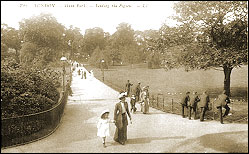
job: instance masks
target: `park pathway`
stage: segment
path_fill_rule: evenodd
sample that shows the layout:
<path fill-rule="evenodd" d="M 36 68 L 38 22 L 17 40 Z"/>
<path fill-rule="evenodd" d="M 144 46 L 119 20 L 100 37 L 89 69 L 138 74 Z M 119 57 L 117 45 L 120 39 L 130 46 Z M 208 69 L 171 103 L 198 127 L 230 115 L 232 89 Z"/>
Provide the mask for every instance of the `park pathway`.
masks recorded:
<path fill-rule="evenodd" d="M 140 112 L 138 107 L 138 112 L 134 114 L 132 112 L 132 119 L 133 123 L 128 125 L 128 140 L 126 145 L 120 145 L 112 140 L 115 128 L 114 124 L 110 124 L 111 136 L 107 138 L 106 148 L 103 148 L 101 138 L 97 137 L 96 134 L 97 130 L 96 125 L 101 112 L 105 109 L 110 109 L 110 118 L 113 118 L 113 112 L 115 103 L 119 102 L 117 98 L 119 93 L 93 77 L 91 77 L 87 71 L 87 79 L 83 79 L 77 74 L 77 69 L 73 74 L 72 84 L 71 87 L 74 95 L 68 97 L 68 102 L 65 108 L 64 114 L 60 125 L 54 133 L 44 139 L 28 144 L 0 150 L 3 153 L 100 153 L 141 152 L 145 153 L 150 152 L 160 153 L 161 152 L 231 152 L 248 152 L 248 124 L 221 124 L 217 121 L 206 121 L 201 123 L 199 120 L 189 120 L 178 115 L 165 113 L 156 109 L 150 108 L 150 114 L 145 115 Z M 83 67 L 79 67 L 80 69 L 85 70 Z"/>

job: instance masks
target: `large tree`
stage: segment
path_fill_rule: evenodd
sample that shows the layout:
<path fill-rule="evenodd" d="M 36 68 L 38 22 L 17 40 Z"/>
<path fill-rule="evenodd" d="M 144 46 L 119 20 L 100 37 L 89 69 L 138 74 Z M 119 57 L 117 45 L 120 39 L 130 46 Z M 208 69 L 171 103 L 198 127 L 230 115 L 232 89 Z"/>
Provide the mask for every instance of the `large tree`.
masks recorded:
<path fill-rule="evenodd" d="M 15 50 L 16 60 L 19 61 L 19 52 L 21 48 L 21 41 L 22 39 L 20 35 L 19 31 L 14 28 L 10 27 L 6 24 L 1 24 L 1 46 L 3 49 L 3 53 L 1 54 L 5 55 L 4 51 L 7 51 L 9 47 L 10 48 L 16 49 Z"/>
<path fill-rule="evenodd" d="M 55 17 L 54 17 L 50 14 L 43 14 L 43 13 L 37 16 L 33 16 L 31 17 L 32 18 L 24 19 L 20 22 L 19 21 L 20 28 L 20 32 L 24 39 L 23 40 L 24 43 L 28 42 L 36 45 L 39 49 L 48 48 L 50 49 L 48 50 L 37 50 L 41 53 L 37 54 L 44 54 L 44 57 L 50 57 L 52 61 L 56 59 L 59 59 L 62 54 L 63 42 L 63 35 L 65 32 L 65 28 L 62 24 L 58 23 Z"/>
<path fill-rule="evenodd" d="M 70 25 L 69 29 L 66 29 L 64 35 L 64 48 L 67 50 L 65 51 L 64 52 L 65 55 L 68 50 L 69 51 L 71 52 L 67 53 L 68 54 L 70 55 L 69 59 L 79 60 L 77 59 L 79 54 L 79 53 L 82 48 L 82 44 L 83 36 L 81 33 L 81 32 L 80 28 L 74 27 L 71 25 Z"/>
<path fill-rule="evenodd" d="M 84 49 L 83 49 L 87 54 L 91 56 L 96 48 L 99 48 L 99 50 L 103 50 L 105 48 L 106 44 L 106 39 L 105 41 L 106 34 L 103 30 L 103 29 L 99 27 L 94 27 L 96 28 L 86 29 L 83 42 Z"/>
<path fill-rule="evenodd" d="M 183 34 L 178 38 L 183 38 L 186 42 L 182 42 L 177 45 L 183 45 L 183 47 L 179 61 L 182 65 L 191 69 L 197 69 L 222 68 L 224 72 L 224 89 L 227 95 L 230 95 L 230 77 L 233 68 L 238 67 L 248 62 L 248 55 L 247 42 L 248 32 L 247 34 L 248 26 L 247 24 L 248 20 L 248 10 L 246 1 L 183 1 L 175 4 L 174 8 L 177 14 L 175 18 L 180 22 L 182 27 L 178 27 L 180 31 L 178 34 Z"/>

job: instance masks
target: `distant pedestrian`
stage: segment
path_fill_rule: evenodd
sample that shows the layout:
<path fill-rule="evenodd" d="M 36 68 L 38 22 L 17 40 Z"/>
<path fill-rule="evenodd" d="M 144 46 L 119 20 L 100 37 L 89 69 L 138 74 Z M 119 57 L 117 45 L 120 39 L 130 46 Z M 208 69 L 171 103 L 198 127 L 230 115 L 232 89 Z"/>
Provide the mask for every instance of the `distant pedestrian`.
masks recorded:
<path fill-rule="evenodd" d="M 82 74 L 81 80 L 82 79 L 84 79 L 84 72 L 83 69 L 81 74 Z"/>
<path fill-rule="evenodd" d="M 219 111 L 220 117 L 220 121 L 222 125 L 223 123 L 223 117 L 227 116 L 230 110 L 229 106 L 227 105 L 231 102 L 230 101 L 229 97 L 224 93 L 226 93 L 225 89 L 222 93 L 222 94 L 219 95 L 217 100 L 216 101 L 216 106 Z M 222 108 L 223 106 L 226 110 L 223 116 L 222 113 Z"/>
<path fill-rule="evenodd" d="M 135 106 L 136 100 L 136 98 L 134 94 L 132 94 L 130 102 L 131 108 L 131 112 L 133 112 L 133 113 L 137 111 L 135 110 L 137 110 Z"/>
<path fill-rule="evenodd" d="M 197 92 L 193 92 L 193 94 L 189 96 L 190 100 L 189 101 L 189 107 L 188 105 L 189 111 L 189 120 L 191 120 L 191 112 L 193 109 L 194 115 L 194 119 L 197 119 L 197 104 L 200 100 L 197 94 Z"/>
<path fill-rule="evenodd" d="M 200 121 L 204 121 L 205 112 L 208 110 L 208 105 L 210 101 L 209 95 L 205 92 L 207 91 L 204 91 L 202 95 L 200 97 L 199 107 L 201 108 Z"/>
<path fill-rule="evenodd" d="M 117 142 L 118 142 L 123 145 L 124 145 L 127 140 L 127 128 L 128 122 L 127 115 L 129 116 L 131 124 L 131 117 L 130 112 L 128 107 L 128 103 L 125 101 L 125 97 L 128 95 L 124 92 L 121 92 L 118 97 L 119 97 L 120 101 L 115 106 L 114 113 L 114 117 L 116 128 L 114 136 L 114 140 Z"/>
<path fill-rule="evenodd" d="M 133 84 L 128 81 L 130 80 L 127 80 L 127 82 L 125 86 L 125 90 L 127 93 L 128 98 L 130 95 L 131 87 Z"/>
<path fill-rule="evenodd" d="M 136 102 L 139 102 L 140 100 L 141 87 L 140 86 L 141 83 L 139 81 L 135 89 L 135 91 Z"/>
<path fill-rule="evenodd" d="M 84 71 L 84 77 L 86 80 L 86 71 Z"/>
<path fill-rule="evenodd" d="M 101 114 L 101 116 L 97 124 L 97 136 L 101 137 L 102 139 L 103 148 L 104 147 L 106 147 L 105 142 L 107 136 L 110 136 L 109 123 L 113 123 L 116 121 L 109 119 L 109 113 L 110 113 L 108 109 L 104 110 Z"/>
<path fill-rule="evenodd" d="M 94 77 L 93 70 L 90 70 L 90 76 L 93 77 Z"/>
<path fill-rule="evenodd" d="M 186 92 L 186 94 L 182 97 L 181 101 L 182 109 L 182 117 L 185 118 L 184 109 L 184 108 L 188 109 L 188 103 L 190 99 L 189 96 L 190 92 Z"/>

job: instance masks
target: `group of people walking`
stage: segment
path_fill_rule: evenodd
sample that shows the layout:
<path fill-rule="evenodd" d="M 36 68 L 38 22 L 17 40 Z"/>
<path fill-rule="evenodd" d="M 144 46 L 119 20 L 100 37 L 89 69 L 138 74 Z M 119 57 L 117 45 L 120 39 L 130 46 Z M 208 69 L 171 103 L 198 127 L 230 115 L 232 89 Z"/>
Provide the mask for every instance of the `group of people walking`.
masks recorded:
<path fill-rule="evenodd" d="M 131 124 L 132 124 L 132 120 L 131 113 L 137 112 L 136 103 L 139 103 L 141 106 L 141 112 L 145 114 L 149 112 L 149 86 L 145 86 L 141 89 L 141 84 L 139 81 L 133 92 L 131 88 L 133 85 L 128 79 L 125 85 L 124 91 L 121 91 L 118 97 L 120 101 L 115 104 L 114 112 L 114 116 L 113 120 L 109 118 L 109 110 L 105 110 L 101 113 L 100 118 L 97 124 L 98 131 L 96 135 L 102 138 L 103 147 L 106 147 L 106 137 L 110 135 L 109 124 L 111 123 L 115 124 L 116 127 L 113 139 L 120 144 L 124 145 L 127 140 L 127 135 L 128 117 Z M 185 110 L 189 111 L 188 112 L 188 117 L 191 121 L 192 111 L 194 114 L 194 119 L 197 119 L 197 107 L 201 108 L 200 109 L 200 121 L 204 121 L 205 114 L 209 109 L 210 97 L 205 90 L 199 97 L 195 91 L 194 91 L 191 95 L 189 91 L 183 96 L 181 100 L 182 112 L 182 117 L 185 118 Z M 219 95 L 216 101 L 216 107 L 219 111 L 220 117 L 220 121 L 223 125 L 223 117 L 227 116 L 229 112 L 230 108 L 227 104 L 230 103 L 229 97 L 225 94 L 224 90 L 221 95 Z M 130 105 L 131 109 L 129 110 L 128 104 L 125 97 L 130 97 Z M 226 110 L 224 114 L 222 114 L 222 108 L 225 108 Z"/>
<path fill-rule="evenodd" d="M 127 96 L 131 98 L 130 105 L 131 105 L 131 111 L 136 112 L 137 109 L 135 105 L 137 104 L 135 103 L 139 103 L 141 107 L 141 112 L 145 114 L 149 112 L 149 86 L 145 86 L 142 88 L 141 89 L 141 84 L 139 81 L 135 88 L 135 90 L 132 94 L 132 96 L 131 93 L 131 86 L 133 86 L 133 84 L 128 81 L 130 80 L 127 80 L 127 82 L 125 86 L 125 91 L 127 92 Z M 131 95 L 131 97 L 129 96 Z"/>
<path fill-rule="evenodd" d="M 190 121 L 191 119 L 191 113 L 193 110 L 194 114 L 194 119 L 197 119 L 197 107 L 199 107 L 201 111 L 200 114 L 200 121 L 204 121 L 205 112 L 209 110 L 209 106 L 210 100 L 209 96 L 205 90 L 202 95 L 198 96 L 197 94 L 198 93 L 194 91 L 191 95 L 190 92 L 186 92 L 186 94 L 182 97 L 181 101 L 182 109 L 182 117 L 185 118 L 185 114 L 183 110 L 188 109 L 188 117 Z M 229 106 L 228 105 L 230 102 L 230 100 L 228 96 L 226 95 L 225 90 L 217 97 L 219 98 L 215 99 L 216 108 L 219 110 L 220 121 L 223 125 L 223 117 L 227 116 L 230 110 Z M 222 108 L 225 108 L 226 110 L 224 114 L 222 114 Z"/>
<path fill-rule="evenodd" d="M 135 91 L 132 95 L 131 92 L 131 87 L 133 84 L 129 82 L 129 79 L 125 87 L 125 91 L 121 91 L 118 97 L 120 101 L 115 105 L 114 112 L 114 118 L 113 120 L 109 119 L 109 110 L 106 110 L 101 113 L 100 117 L 101 117 L 97 125 L 98 130 L 97 135 L 98 136 L 102 138 L 103 147 L 106 147 L 105 141 L 107 136 L 110 136 L 109 127 L 109 123 L 114 123 L 116 127 L 116 129 L 114 135 L 114 141 L 115 141 L 123 145 L 124 145 L 127 140 L 127 135 L 128 117 L 131 124 L 132 123 L 131 112 L 136 112 L 136 108 L 135 103 L 139 102 L 141 106 L 141 112 L 145 114 L 149 112 L 149 86 L 144 86 L 146 87 L 141 88 L 141 83 L 139 82 L 136 87 Z M 129 110 L 128 104 L 126 100 L 126 97 L 131 97 L 130 101 L 131 109 Z"/>

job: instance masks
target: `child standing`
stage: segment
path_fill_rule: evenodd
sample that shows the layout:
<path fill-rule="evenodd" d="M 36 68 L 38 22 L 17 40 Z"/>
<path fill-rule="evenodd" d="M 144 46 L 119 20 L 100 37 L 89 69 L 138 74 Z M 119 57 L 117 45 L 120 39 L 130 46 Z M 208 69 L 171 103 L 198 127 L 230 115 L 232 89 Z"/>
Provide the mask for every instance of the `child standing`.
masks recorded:
<path fill-rule="evenodd" d="M 110 136 L 109 123 L 113 123 L 116 121 L 109 119 L 109 112 L 110 114 L 109 110 L 104 110 L 101 114 L 101 118 L 99 120 L 97 124 L 97 130 L 98 128 L 97 136 L 102 137 L 102 141 L 104 149 L 106 147 L 105 142 L 105 140 L 107 136 Z"/>
<path fill-rule="evenodd" d="M 130 102 L 131 108 L 131 113 L 133 110 L 133 113 L 136 112 L 136 106 L 135 108 L 136 98 L 134 94 L 132 94 Z"/>

